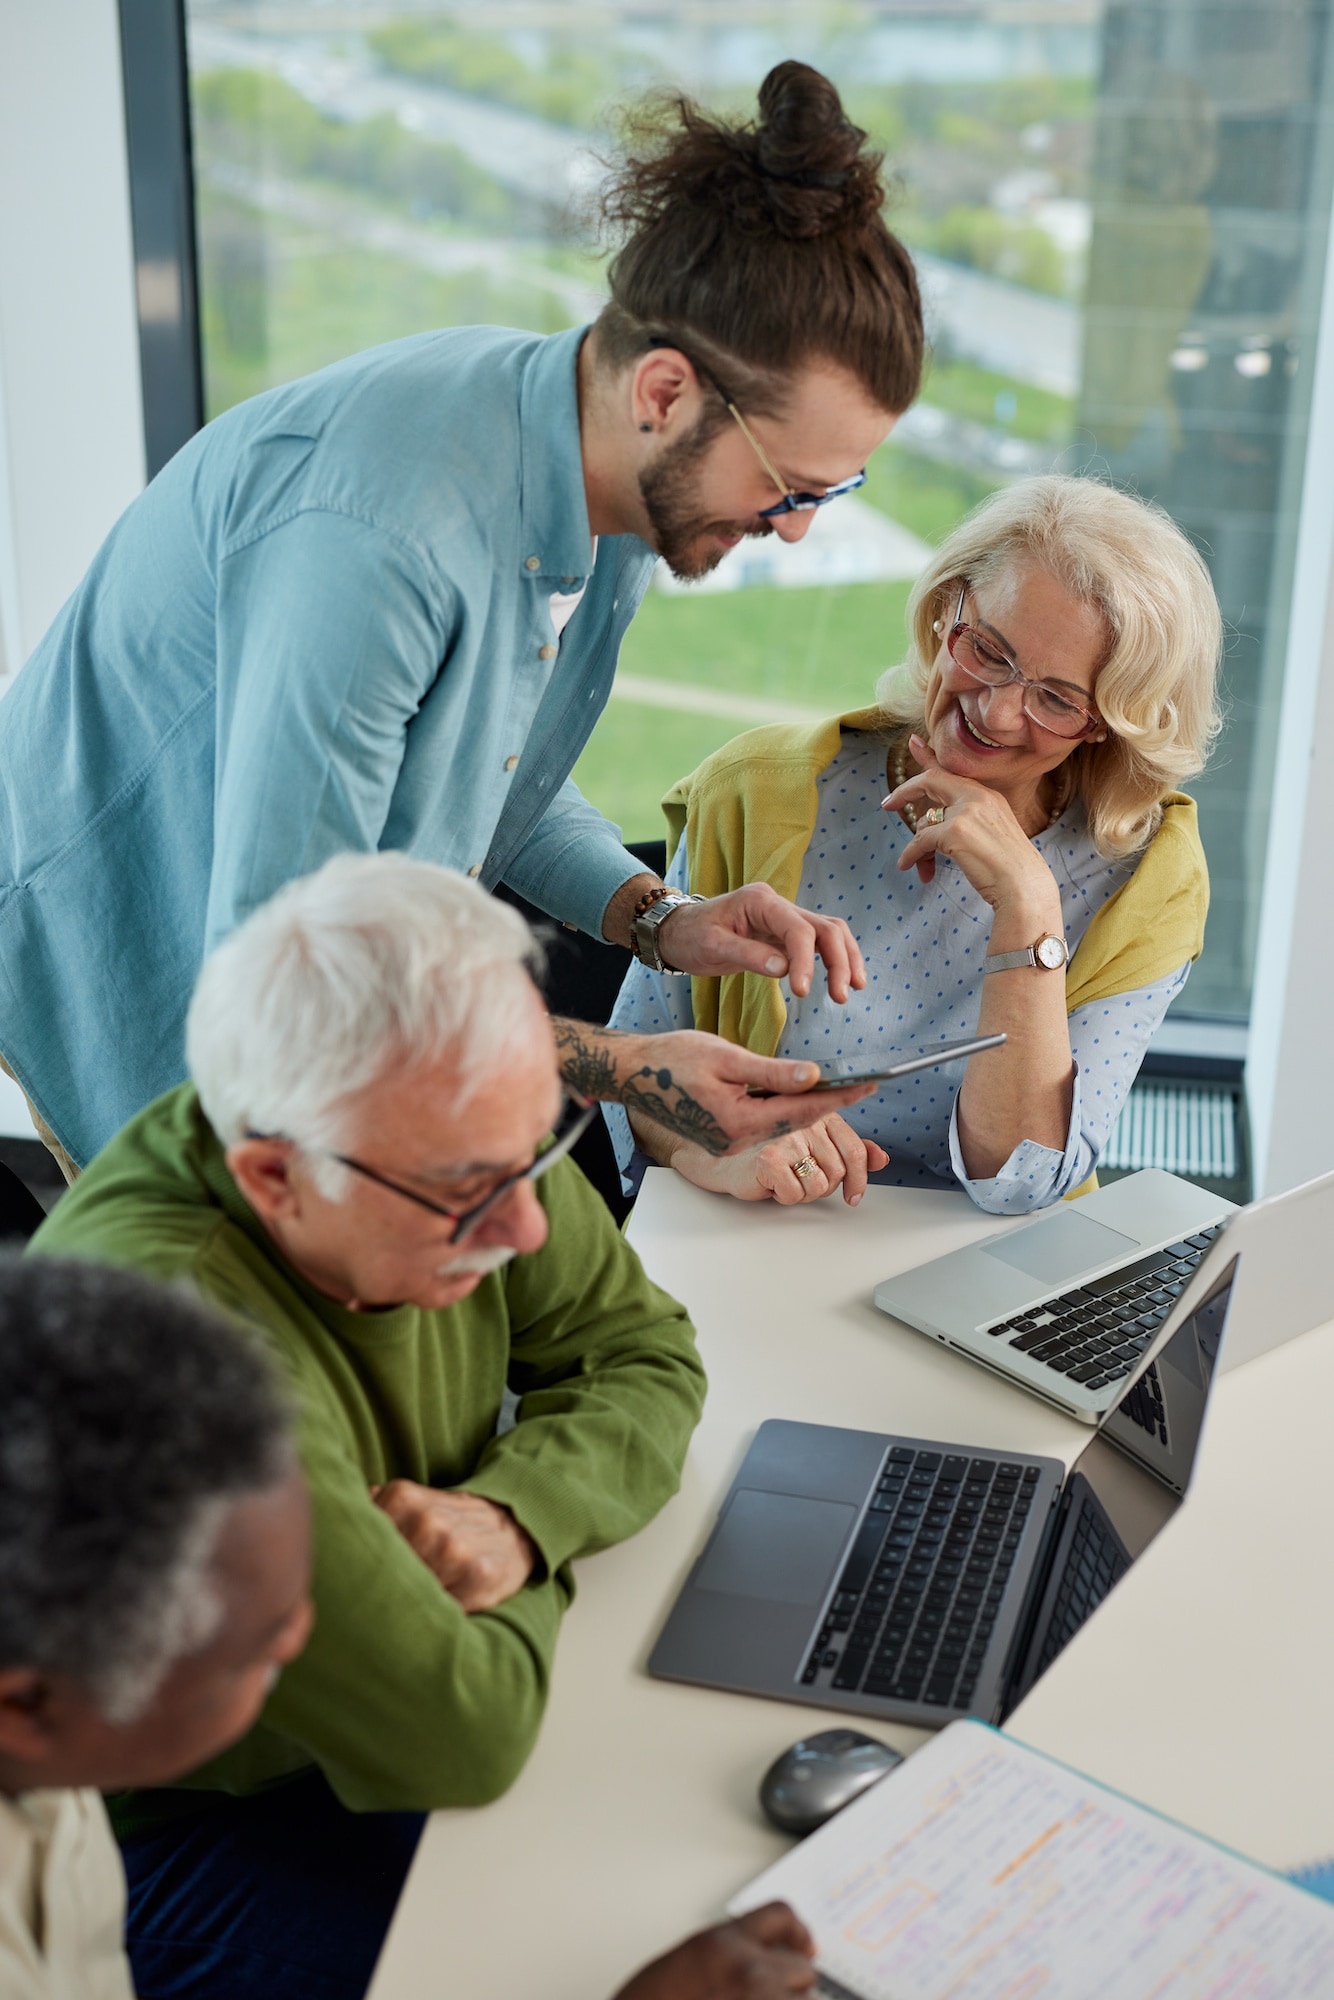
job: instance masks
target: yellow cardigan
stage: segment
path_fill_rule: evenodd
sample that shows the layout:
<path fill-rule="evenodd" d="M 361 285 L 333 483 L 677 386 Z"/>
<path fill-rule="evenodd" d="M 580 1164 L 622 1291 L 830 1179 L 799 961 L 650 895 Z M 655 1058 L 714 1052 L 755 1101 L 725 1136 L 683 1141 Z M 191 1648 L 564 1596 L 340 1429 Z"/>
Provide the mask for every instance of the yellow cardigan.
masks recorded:
<path fill-rule="evenodd" d="M 690 889 L 710 897 L 759 879 L 793 901 L 797 898 L 817 812 L 817 780 L 838 753 L 843 729 L 884 732 L 885 720 L 877 709 L 866 709 L 812 725 L 771 725 L 743 734 L 713 754 L 663 798 L 671 854 L 685 835 Z M 1165 801 L 1162 821 L 1132 875 L 1096 914 L 1066 969 L 1067 1011 L 1153 983 L 1200 954 L 1208 905 L 1208 873 L 1198 832 L 1196 804 L 1187 794 L 1171 793 Z M 694 1024 L 765 1056 L 775 1054 L 786 1018 L 780 983 L 758 974 L 691 978 Z"/>

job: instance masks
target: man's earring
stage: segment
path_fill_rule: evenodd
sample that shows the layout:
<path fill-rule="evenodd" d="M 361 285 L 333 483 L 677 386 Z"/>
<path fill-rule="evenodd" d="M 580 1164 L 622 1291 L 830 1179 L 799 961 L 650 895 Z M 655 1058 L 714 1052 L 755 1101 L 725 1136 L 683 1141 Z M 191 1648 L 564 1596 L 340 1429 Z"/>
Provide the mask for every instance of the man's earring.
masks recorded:
<path fill-rule="evenodd" d="M 638 428 L 641 433 L 647 433 L 651 431 L 653 427 L 650 422 L 639 422 Z"/>

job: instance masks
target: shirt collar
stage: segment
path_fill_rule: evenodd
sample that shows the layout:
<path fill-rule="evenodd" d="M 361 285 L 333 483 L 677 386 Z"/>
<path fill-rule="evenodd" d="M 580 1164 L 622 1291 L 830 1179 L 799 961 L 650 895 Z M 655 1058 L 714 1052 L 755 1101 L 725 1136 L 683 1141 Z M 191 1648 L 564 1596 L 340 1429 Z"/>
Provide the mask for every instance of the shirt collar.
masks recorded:
<path fill-rule="evenodd" d="M 566 586 L 591 574 L 592 552 L 580 444 L 577 380 L 577 360 L 587 326 L 540 339 L 522 373 L 519 401 L 521 482 L 518 561 L 521 574 L 555 579 Z"/>

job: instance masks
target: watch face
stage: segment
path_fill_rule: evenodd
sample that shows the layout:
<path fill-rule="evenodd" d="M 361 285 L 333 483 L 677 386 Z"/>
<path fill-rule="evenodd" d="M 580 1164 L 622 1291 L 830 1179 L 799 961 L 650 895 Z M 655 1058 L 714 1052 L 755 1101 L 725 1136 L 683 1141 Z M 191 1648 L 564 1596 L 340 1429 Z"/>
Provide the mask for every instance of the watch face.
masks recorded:
<path fill-rule="evenodd" d="M 1064 940 L 1053 936 L 1047 936 L 1040 940 L 1035 948 L 1035 954 L 1040 964 L 1048 969 L 1057 969 L 1064 964 L 1067 956 Z"/>

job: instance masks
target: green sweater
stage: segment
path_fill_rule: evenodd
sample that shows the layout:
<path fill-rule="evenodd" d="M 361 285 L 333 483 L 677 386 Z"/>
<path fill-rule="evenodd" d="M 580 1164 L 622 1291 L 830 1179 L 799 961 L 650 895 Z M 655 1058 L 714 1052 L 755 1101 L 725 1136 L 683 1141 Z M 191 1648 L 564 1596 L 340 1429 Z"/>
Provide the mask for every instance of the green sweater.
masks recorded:
<path fill-rule="evenodd" d="M 351 1809 L 428 1809 L 486 1803 L 510 1786 L 531 1751 L 543 1712 L 559 1622 L 574 1593 L 569 1561 L 635 1534 L 672 1494 L 704 1397 L 704 1378 L 686 1312 L 652 1283 L 577 1166 L 565 1161 L 536 1184 L 551 1227 L 545 1247 L 484 1278 L 472 1296 L 447 1309 L 350 1313 L 309 1285 L 283 1257 L 237 1189 L 192 1086 L 181 1086 L 142 1111 L 98 1156 L 32 1240 L 32 1253 L 93 1258 L 181 1280 L 262 1334 L 281 1362 L 298 1400 L 300 1448 L 314 1509 L 314 1631 L 302 1656 L 283 1671 L 259 1721 L 237 1745 L 179 1782 L 189 1788 L 247 1793 L 316 1764 Z M 496 1611 L 466 1615 L 369 1497 L 367 1487 L 397 1477 L 471 1492 L 508 1506 L 541 1553 L 532 1581 Z M 159 1793 L 118 1800 L 119 1828 L 187 1806 Z M 506 1384 L 521 1398 L 515 1427 L 495 1435 Z"/>

